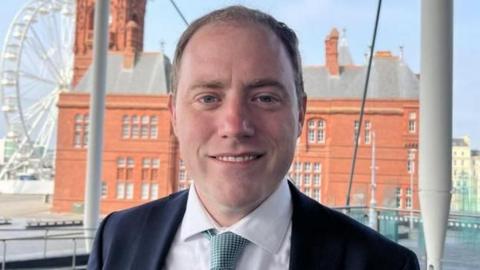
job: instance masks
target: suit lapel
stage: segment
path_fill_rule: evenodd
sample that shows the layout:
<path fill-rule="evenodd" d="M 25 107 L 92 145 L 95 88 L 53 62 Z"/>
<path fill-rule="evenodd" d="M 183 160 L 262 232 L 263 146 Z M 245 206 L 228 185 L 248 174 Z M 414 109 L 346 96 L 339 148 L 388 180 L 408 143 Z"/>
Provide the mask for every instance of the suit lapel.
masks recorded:
<path fill-rule="evenodd" d="M 340 241 L 333 240 L 338 236 L 330 235 L 334 230 L 329 224 L 330 215 L 323 206 L 302 194 L 295 186 L 289 182 L 292 198 L 293 207 L 292 222 L 292 235 L 291 240 L 290 263 L 289 270 L 316 269 L 338 269 L 341 264 L 341 259 L 342 251 Z"/>
<path fill-rule="evenodd" d="M 171 195 L 166 203 L 152 208 L 145 224 L 141 229 L 141 237 L 137 240 L 139 241 L 134 260 L 132 269 L 161 269 L 165 262 L 165 260 L 177 230 L 183 218 L 185 212 L 188 195 L 188 192 L 183 192 L 176 195 Z"/>

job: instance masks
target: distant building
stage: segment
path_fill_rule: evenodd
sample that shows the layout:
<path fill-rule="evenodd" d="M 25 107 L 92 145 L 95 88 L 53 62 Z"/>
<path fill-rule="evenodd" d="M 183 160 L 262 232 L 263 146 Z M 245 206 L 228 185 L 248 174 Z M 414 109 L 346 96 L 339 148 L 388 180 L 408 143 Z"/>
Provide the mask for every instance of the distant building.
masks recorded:
<path fill-rule="evenodd" d="M 315 199 L 329 205 L 345 205 L 352 159 L 355 133 L 359 132 L 359 149 L 351 196 L 351 205 L 368 205 L 370 201 L 371 183 L 372 146 L 375 140 L 376 150 L 376 197 L 377 205 L 403 209 L 418 208 L 417 186 L 418 182 L 417 168 L 418 128 L 419 111 L 418 102 L 418 76 L 412 72 L 403 60 L 387 51 L 380 51 L 374 55 L 364 119 L 360 131 L 358 122 L 367 68 L 365 65 L 355 65 L 350 54 L 345 34 L 341 38 L 334 28 L 325 40 L 326 66 L 308 66 L 304 68 L 304 81 L 308 99 L 307 114 L 303 132 L 298 144 L 296 157 L 291 169 L 290 174 L 302 190 Z"/>
<path fill-rule="evenodd" d="M 0 168 L 2 168 L 4 166 L 5 162 L 5 140 L 4 138 L 0 138 Z"/>
<path fill-rule="evenodd" d="M 462 138 L 454 138 L 452 141 L 452 194 L 451 211 L 473 212 L 477 210 L 477 204 L 476 200 L 477 194 L 477 185 L 474 177 L 473 176 L 473 167 L 470 144 L 470 139 L 467 135 Z"/>
<path fill-rule="evenodd" d="M 175 140 L 169 121 L 169 114 L 167 108 L 168 100 L 170 60 L 161 52 L 153 53 L 143 52 L 144 19 L 146 4 L 146 0 L 112 0 L 111 5 L 110 39 L 108 59 L 107 90 L 104 132 L 103 167 L 101 211 L 105 213 L 143 203 L 169 194 L 177 189 L 174 173 L 178 159 Z M 92 52 L 94 0 L 79 0 L 77 4 L 77 19 L 75 43 L 74 92 L 60 94 L 58 105 L 59 109 L 55 185 L 53 208 L 57 211 L 79 211 L 83 208 L 86 167 L 86 150 L 88 134 L 88 122 L 89 96 L 93 90 Z"/>
<path fill-rule="evenodd" d="M 480 150 L 473 150 L 471 151 L 472 163 L 472 174 L 474 185 L 476 185 L 476 209 L 475 209 L 478 213 L 480 210 L 480 160 Z"/>
<path fill-rule="evenodd" d="M 367 66 L 353 64 L 345 34 L 341 37 L 335 28 L 325 40 L 326 65 L 322 66 L 308 66 L 303 68 L 305 88 L 309 98 L 305 122 L 290 173 L 296 185 L 309 196 L 328 205 L 344 205 L 353 151 L 355 131 L 360 135 L 358 158 L 352 190 L 351 205 L 369 205 L 371 190 L 371 177 L 372 147 L 375 142 L 376 162 L 376 200 L 378 205 L 403 209 L 418 208 L 417 186 L 418 182 L 417 166 L 418 130 L 418 76 L 412 72 L 402 59 L 387 51 L 376 52 L 374 58 L 364 119 L 360 129 L 358 119 Z M 108 57 L 107 95 L 106 100 L 101 211 L 107 212 L 140 204 L 188 187 L 191 180 L 179 156 L 177 143 L 171 127 L 167 105 L 170 86 L 169 78 L 170 60 L 162 53 L 147 53 L 142 51 L 145 1 L 121 0 L 112 0 L 110 32 L 110 51 Z M 89 95 L 92 91 L 92 75 L 93 0 L 80 0 L 77 5 L 77 24 L 75 50 L 75 91 L 60 94 L 54 207 L 56 211 L 81 210 L 84 198 Z"/>

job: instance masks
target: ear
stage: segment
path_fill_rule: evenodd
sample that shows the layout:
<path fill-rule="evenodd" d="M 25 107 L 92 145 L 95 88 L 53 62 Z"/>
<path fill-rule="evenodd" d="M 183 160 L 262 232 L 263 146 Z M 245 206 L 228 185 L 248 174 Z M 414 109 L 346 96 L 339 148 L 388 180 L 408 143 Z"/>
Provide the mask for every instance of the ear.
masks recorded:
<path fill-rule="evenodd" d="M 173 129 L 174 133 L 177 134 L 176 129 L 176 111 L 175 102 L 175 98 L 174 94 L 170 94 L 168 98 L 168 107 L 170 114 L 170 119 Z"/>
<path fill-rule="evenodd" d="M 305 96 L 303 96 L 301 101 L 298 103 L 301 105 L 299 109 L 298 122 L 298 137 L 301 135 L 305 119 L 306 110 L 307 102 L 307 97 Z"/>

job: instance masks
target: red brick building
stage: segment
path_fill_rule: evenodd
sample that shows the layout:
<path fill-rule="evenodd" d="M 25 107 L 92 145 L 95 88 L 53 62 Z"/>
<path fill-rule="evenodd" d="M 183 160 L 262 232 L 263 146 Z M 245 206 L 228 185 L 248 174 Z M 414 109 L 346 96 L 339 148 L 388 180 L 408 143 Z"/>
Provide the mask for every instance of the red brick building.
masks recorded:
<path fill-rule="evenodd" d="M 106 101 L 101 211 L 105 213 L 143 203 L 187 187 L 190 180 L 178 153 L 177 145 L 170 123 L 167 105 L 169 86 L 170 60 L 161 53 L 142 53 L 145 1 L 113 0 L 110 30 L 110 51 L 108 58 L 107 97 Z M 299 188 L 311 197 L 328 205 L 344 205 L 353 151 L 355 129 L 358 130 L 358 121 L 362 94 L 367 66 L 354 64 L 349 52 L 345 36 L 341 37 L 335 29 L 326 38 L 326 66 L 308 66 L 304 68 L 305 89 L 309 98 L 305 125 L 298 143 L 297 153 L 290 174 Z M 413 206 L 418 209 L 416 151 L 418 140 L 418 78 L 401 59 L 388 52 L 377 52 L 374 59 L 364 120 L 360 133 L 360 143 L 351 199 L 351 205 L 368 205 L 370 198 L 372 147 L 375 141 L 376 163 L 376 199 L 379 206 L 407 208 L 412 204 L 410 180 L 413 180 Z M 84 0 L 77 3 L 77 23 L 75 50 L 75 91 L 60 95 L 54 207 L 55 211 L 70 211 L 83 205 L 86 158 L 86 148 L 89 94 L 92 90 L 91 49 L 93 0 Z"/>

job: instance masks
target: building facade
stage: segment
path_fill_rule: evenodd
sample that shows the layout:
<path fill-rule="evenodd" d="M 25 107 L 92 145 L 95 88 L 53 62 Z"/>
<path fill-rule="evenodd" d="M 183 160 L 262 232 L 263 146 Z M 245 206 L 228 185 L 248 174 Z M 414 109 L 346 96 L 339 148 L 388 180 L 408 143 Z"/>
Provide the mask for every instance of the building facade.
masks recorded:
<path fill-rule="evenodd" d="M 349 51 L 346 36 L 333 29 L 325 41 L 325 65 L 304 67 L 304 83 L 308 98 L 305 122 L 289 175 L 298 188 L 311 197 L 330 206 L 345 206 L 355 135 L 359 134 L 359 148 L 355 173 L 352 181 L 351 205 L 368 206 L 374 187 L 378 206 L 406 209 L 418 208 L 418 190 L 417 159 L 419 114 L 418 101 L 418 76 L 411 71 L 401 58 L 387 51 L 382 51 L 375 54 L 363 123 L 358 123 L 361 100 L 366 73 L 366 65 L 355 65 Z M 191 180 L 178 152 L 178 146 L 170 124 L 168 108 L 170 61 L 163 53 L 147 53 L 142 51 L 143 29 L 145 1 L 113 0 L 110 49 L 108 64 L 106 108 L 105 114 L 101 211 L 105 213 L 140 204 L 188 187 Z M 86 165 L 86 149 L 88 134 L 88 109 L 89 95 L 92 91 L 91 48 L 91 25 L 89 21 L 93 0 L 82 0 L 77 7 L 78 18 L 77 31 L 75 67 L 75 90 L 60 95 L 54 207 L 56 211 L 80 210 L 83 206 Z"/>
<path fill-rule="evenodd" d="M 476 186 L 476 207 L 475 211 L 480 212 L 480 161 L 480 150 L 473 150 L 471 151 L 472 163 L 472 173 L 473 181 Z"/>
<path fill-rule="evenodd" d="M 476 152 L 471 151 L 470 139 L 467 135 L 462 138 L 454 138 L 452 141 L 452 194 L 451 211 L 464 212 L 476 212 L 477 210 L 478 179 L 476 170 L 478 156 L 476 158 Z"/>

